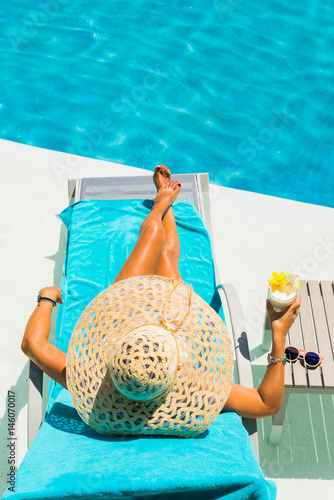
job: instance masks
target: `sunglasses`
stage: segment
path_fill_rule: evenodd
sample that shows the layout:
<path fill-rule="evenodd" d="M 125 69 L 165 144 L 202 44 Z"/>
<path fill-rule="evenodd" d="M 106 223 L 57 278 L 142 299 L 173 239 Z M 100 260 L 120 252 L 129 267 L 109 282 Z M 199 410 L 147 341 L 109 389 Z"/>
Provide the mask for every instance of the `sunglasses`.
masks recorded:
<path fill-rule="evenodd" d="M 303 349 L 299 349 L 293 346 L 287 346 L 285 349 L 285 353 L 287 361 L 294 362 L 300 358 L 304 358 L 304 361 L 307 366 L 311 368 L 315 368 L 320 365 L 324 357 L 318 353 L 313 351 L 307 351 Z"/>

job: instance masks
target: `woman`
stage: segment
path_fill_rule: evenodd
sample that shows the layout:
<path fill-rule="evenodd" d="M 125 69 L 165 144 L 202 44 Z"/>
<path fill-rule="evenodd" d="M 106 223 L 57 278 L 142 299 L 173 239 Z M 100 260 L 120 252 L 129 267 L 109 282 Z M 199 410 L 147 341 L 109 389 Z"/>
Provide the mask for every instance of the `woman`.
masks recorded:
<path fill-rule="evenodd" d="M 116 278 L 114 283 L 137 276 L 144 276 L 153 275 L 182 280 L 178 267 L 180 255 L 180 245 L 171 203 L 175 201 L 182 185 L 171 181 L 171 175 L 169 169 L 163 165 L 155 168 L 153 179 L 157 189 L 157 195 L 152 210 L 141 225 L 138 239 L 131 253 Z M 281 406 L 284 388 L 284 368 L 283 361 L 286 335 L 298 315 L 300 307 L 300 296 L 298 293 L 294 302 L 284 313 L 276 313 L 268 300 L 267 306 L 272 332 L 272 361 L 268 366 L 263 380 L 258 389 L 250 389 L 237 384 L 232 384 L 224 408 L 237 412 L 240 416 L 250 418 L 260 418 L 275 414 Z M 40 292 L 41 300 L 29 320 L 25 332 L 22 343 L 22 350 L 31 359 L 48 375 L 57 382 L 66 388 L 66 354 L 48 342 L 53 302 L 63 303 L 60 289 L 55 287 L 45 287 Z"/>

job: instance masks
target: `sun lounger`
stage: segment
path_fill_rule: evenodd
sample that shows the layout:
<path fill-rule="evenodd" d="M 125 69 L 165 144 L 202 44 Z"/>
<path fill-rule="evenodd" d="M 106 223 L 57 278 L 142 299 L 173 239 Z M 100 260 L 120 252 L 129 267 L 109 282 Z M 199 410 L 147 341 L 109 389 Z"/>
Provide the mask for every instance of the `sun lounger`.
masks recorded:
<path fill-rule="evenodd" d="M 69 180 L 69 197 L 73 203 L 81 200 L 130 199 L 138 198 L 139 195 L 151 200 L 155 199 L 156 189 L 152 181 L 152 175 L 147 176 L 140 176 L 133 179 L 128 177 L 98 178 L 86 178 Z M 235 348 L 237 374 L 238 382 L 246 387 L 253 387 L 253 378 L 251 369 L 249 347 L 240 302 L 236 291 L 232 284 L 222 284 L 219 277 L 217 265 L 214 265 L 215 279 L 218 301 L 225 302 L 229 312 L 233 340 Z M 209 176 L 206 172 L 197 174 L 177 174 L 177 180 L 183 185 L 178 197 L 178 201 L 190 200 L 204 222 L 209 232 L 211 243 L 214 241 L 211 221 Z M 242 419 L 242 420 L 252 442 L 256 456 L 259 460 L 257 425 L 255 419 Z M 212 245 L 212 254 L 215 262 L 214 245 Z"/>
<path fill-rule="evenodd" d="M 20 499 L 89 498 L 142 498 L 162 500 L 240 498 L 275 498 L 275 486 L 264 479 L 247 433 L 241 423 L 241 419 L 233 412 L 222 412 L 204 435 L 186 440 L 162 437 L 118 437 L 98 435 L 83 423 L 74 409 L 67 391 L 51 380 L 49 391 L 49 399 L 46 417 L 17 474 L 17 493 L 6 493 L 4 498 Z M 134 243 L 138 233 L 138 227 L 149 211 L 151 204 L 146 193 L 141 196 L 138 191 L 130 199 L 102 200 L 96 199 L 79 201 L 65 210 L 60 216 L 68 229 L 68 236 L 62 290 L 65 302 L 59 308 L 57 320 L 56 345 L 65 352 L 76 321 L 83 309 L 95 295 L 111 284 Z M 184 253 L 189 258 L 180 262 L 180 271 L 184 280 L 192 283 L 196 292 L 222 315 L 219 298 L 223 288 L 218 279 L 219 293 L 215 285 L 215 273 L 208 234 L 197 212 L 189 200 L 182 200 L 174 205 L 174 212 Z M 237 365 L 246 360 L 249 367 L 247 340 L 239 310 L 231 320 L 235 330 Z M 208 184 L 204 177 L 194 176 L 202 195 L 198 200 L 198 209 L 209 218 L 208 207 L 204 208 L 205 198 L 209 196 Z M 230 285 L 226 289 L 231 310 L 236 306 L 236 293 Z M 31 380 L 31 394 L 40 392 L 40 381 Z M 238 377 L 244 385 L 252 384 L 251 378 L 242 381 L 245 372 L 241 370 Z M 126 178 L 127 186 L 142 179 Z M 119 182 L 113 179 L 113 187 Z M 34 364 L 30 373 L 34 374 Z"/>

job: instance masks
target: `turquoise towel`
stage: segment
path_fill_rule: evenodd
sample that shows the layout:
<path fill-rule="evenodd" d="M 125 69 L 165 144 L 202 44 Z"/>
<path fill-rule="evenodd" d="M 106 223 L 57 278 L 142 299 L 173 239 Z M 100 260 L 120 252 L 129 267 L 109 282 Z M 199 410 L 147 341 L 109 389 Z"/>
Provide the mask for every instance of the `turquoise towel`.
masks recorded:
<path fill-rule="evenodd" d="M 68 392 L 53 381 L 50 385 L 47 415 L 37 436 L 22 463 L 16 477 L 16 493 L 6 491 L 4 498 L 13 500 L 48 499 L 143 499 L 154 500 L 275 499 L 276 487 L 272 482 L 266 481 L 256 460 L 252 446 L 238 416 L 234 412 L 220 414 L 207 431 L 197 438 L 184 439 L 169 437 L 116 437 L 99 435 L 84 424 L 73 407 Z M 95 295 L 111 284 L 134 244 L 138 234 L 138 227 L 149 211 L 151 204 L 139 200 L 119 201 L 87 201 L 74 204 L 61 213 L 61 217 L 68 229 L 67 249 L 62 284 L 64 304 L 59 307 L 56 336 L 56 344 L 65 351 L 75 324 L 82 311 Z M 184 281 L 192 283 L 196 292 L 222 315 L 214 286 L 214 270 L 208 233 L 190 201 L 175 204 L 174 209 L 181 242 L 181 253 L 180 271 Z"/>
<path fill-rule="evenodd" d="M 17 478 L 17 493 L 4 496 L 13 500 L 98 499 L 109 499 L 190 500 L 228 499 L 235 500 L 275 498 L 273 486 L 264 479 L 260 468 L 256 461 L 250 440 L 236 413 L 222 413 L 201 437 L 186 439 L 167 437 L 107 437 L 98 434 L 83 423 L 71 404 L 68 391 L 62 389 L 21 466 Z"/>
<path fill-rule="evenodd" d="M 70 206 L 61 213 L 60 217 L 68 229 L 67 247 L 62 284 L 63 297 L 65 302 L 59 309 L 57 321 L 56 345 L 66 353 L 71 334 L 80 315 L 86 306 L 97 294 L 111 285 L 137 240 L 140 225 L 150 211 L 153 202 L 146 200 L 113 200 L 111 201 L 82 201 Z M 215 288 L 215 275 L 210 240 L 207 230 L 197 212 L 189 200 L 173 204 L 181 247 L 181 252 L 179 269 L 183 280 L 193 285 L 194 291 L 213 307 L 224 320 L 219 297 Z M 60 390 L 58 384 L 51 384 L 49 408 Z"/>

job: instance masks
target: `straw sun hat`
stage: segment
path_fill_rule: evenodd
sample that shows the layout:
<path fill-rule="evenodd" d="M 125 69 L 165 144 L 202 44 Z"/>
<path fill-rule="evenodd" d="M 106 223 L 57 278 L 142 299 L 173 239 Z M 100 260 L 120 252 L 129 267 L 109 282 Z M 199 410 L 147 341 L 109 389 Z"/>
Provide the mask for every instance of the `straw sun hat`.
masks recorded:
<path fill-rule="evenodd" d="M 189 437 L 202 433 L 214 420 L 224 405 L 232 382 L 233 358 L 230 341 L 223 322 L 214 310 L 184 282 L 158 276 L 143 276 L 128 279 L 115 283 L 101 293 L 86 307 L 78 321 L 71 338 L 67 355 L 67 386 L 71 394 L 74 405 L 84 422 L 101 434 L 169 434 Z"/>

